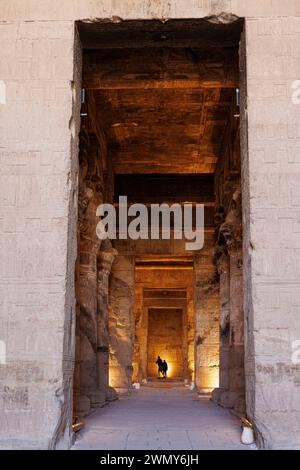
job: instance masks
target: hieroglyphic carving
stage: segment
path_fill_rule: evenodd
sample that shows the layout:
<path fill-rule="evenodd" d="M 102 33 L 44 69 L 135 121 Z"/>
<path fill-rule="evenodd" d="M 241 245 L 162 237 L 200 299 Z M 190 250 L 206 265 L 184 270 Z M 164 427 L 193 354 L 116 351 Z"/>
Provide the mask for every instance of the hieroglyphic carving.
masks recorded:
<path fill-rule="evenodd" d="M 98 387 L 104 395 L 106 400 L 111 400 L 117 397 L 116 395 L 111 387 L 109 387 L 109 350 L 108 309 L 109 285 L 109 277 L 113 262 L 118 252 L 112 247 L 110 240 L 106 239 L 102 243 L 100 251 L 98 254 L 97 263 L 97 274 L 98 278 L 97 287 L 97 300 L 98 304 L 97 327 L 97 369 Z"/>
<path fill-rule="evenodd" d="M 240 184 L 237 184 L 233 193 L 226 213 L 223 207 L 219 209 L 216 218 L 219 222 L 217 230 L 217 241 L 214 253 L 214 260 L 220 276 L 220 305 L 221 309 L 220 320 L 220 359 L 221 363 L 220 387 L 214 394 L 215 400 L 225 406 L 234 407 L 240 413 L 244 413 L 244 361 L 243 316 L 243 289 L 242 266 L 242 197 Z"/>
<path fill-rule="evenodd" d="M 111 246 L 109 241 L 102 242 L 97 238 L 96 231 L 98 220 L 96 213 L 97 206 L 103 202 L 104 182 L 98 141 L 95 135 L 89 134 L 86 128 L 82 127 L 80 135 L 79 170 L 78 226 L 78 254 L 76 274 L 76 288 L 77 310 L 76 339 L 77 339 L 75 375 L 74 386 L 75 391 L 74 402 L 76 413 L 87 413 L 91 407 L 99 406 L 106 401 L 107 385 L 108 379 L 104 380 L 104 376 L 109 374 L 107 368 L 101 372 L 102 361 L 100 357 L 101 346 L 107 336 L 107 308 L 108 276 L 115 253 Z"/>
<path fill-rule="evenodd" d="M 224 406 L 234 407 L 238 412 L 243 413 L 244 409 L 244 350 L 243 327 L 243 273 L 242 240 L 243 236 L 242 223 L 242 200 L 240 168 L 239 122 L 233 115 L 228 122 L 224 138 L 223 154 L 217 165 L 215 176 L 215 188 L 218 207 L 215 214 L 216 234 L 216 243 L 214 251 L 214 259 L 220 278 L 220 388 L 215 390 L 213 396 L 216 401 Z"/>

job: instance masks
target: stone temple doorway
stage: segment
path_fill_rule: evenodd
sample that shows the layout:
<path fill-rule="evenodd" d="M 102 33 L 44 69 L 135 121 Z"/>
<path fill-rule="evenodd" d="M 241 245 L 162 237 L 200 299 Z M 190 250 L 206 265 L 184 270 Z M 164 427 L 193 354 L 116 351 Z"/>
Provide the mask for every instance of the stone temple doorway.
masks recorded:
<path fill-rule="evenodd" d="M 170 363 L 170 375 L 195 385 L 199 391 L 211 393 L 215 401 L 240 413 L 245 411 L 242 213 L 240 130 L 240 70 L 243 66 L 238 51 L 244 22 L 238 19 L 228 24 L 213 24 L 208 20 L 159 22 L 77 23 L 83 49 L 81 131 L 80 135 L 78 249 L 76 276 L 77 321 L 76 326 L 76 361 L 74 385 L 74 415 L 88 415 L 91 410 L 117 398 L 117 394 L 130 391 L 134 382 L 145 384 L 148 379 L 156 376 L 155 356 L 159 354 Z M 99 204 L 108 203 L 114 206 L 118 218 L 122 209 L 121 196 L 126 196 L 128 205 L 142 205 L 147 208 L 157 204 L 184 206 L 204 205 L 204 247 L 198 250 L 186 248 L 186 240 L 174 237 L 174 214 L 170 216 L 170 237 L 153 237 L 142 234 L 134 238 L 126 237 L 118 225 L 115 237 L 101 241 L 96 237 L 96 227 L 99 220 L 96 211 Z"/>
<path fill-rule="evenodd" d="M 192 349 L 193 343 L 189 330 L 193 329 L 193 310 L 190 305 L 190 310 L 187 309 L 187 304 L 188 294 L 192 300 L 192 293 L 190 289 L 143 289 L 143 314 L 145 318 L 146 328 L 143 335 L 146 335 L 147 348 L 140 349 L 140 366 L 142 370 L 145 366 L 141 364 L 146 364 L 146 377 L 142 378 L 152 379 L 158 377 L 158 369 L 156 362 L 158 355 L 168 363 L 168 378 L 180 380 L 192 380 L 192 372 L 189 368 L 191 368 L 194 361 L 194 357 Z M 190 365 L 189 362 L 189 343 L 190 345 Z M 139 341 L 140 336 L 135 339 Z M 142 357 L 145 353 L 146 357 Z"/>
<path fill-rule="evenodd" d="M 157 378 L 158 372 L 156 362 L 158 354 L 169 363 L 168 378 L 192 381 L 194 377 L 195 360 L 194 355 L 195 343 L 194 339 L 195 331 L 194 302 L 194 281 L 192 260 L 175 259 L 171 260 L 163 257 L 154 259 L 136 259 L 135 278 L 135 338 L 133 360 L 133 379 L 142 383 L 150 379 Z"/>
<path fill-rule="evenodd" d="M 167 377 L 174 379 L 182 379 L 183 375 L 183 311 L 180 309 L 168 308 L 162 309 L 157 308 L 148 310 L 148 378 L 157 378 L 157 367 L 155 363 L 158 355 L 167 362 L 168 368 Z"/>
<path fill-rule="evenodd" d="M 85 415 L 116 397 L 116 390 L 131 391 L 133 381 L 141 382 L 147 374 L 143 296 L 144 289 L 187 289 L 188 374 L 198 389 L 214 390 L 212 399 L 243 414 L 245 396 L 247 417 L 253 422 L 260 445 L 265 448 L 299 448 L 300 407 L 298 345 L 300 334 L 299 311 L 300 302 L 299 153 L 300 137 L 298 96 L 299 60 L 299 0 L 253 2 L 245 1 L 113 1 L 59 2 L 44 2 L 1 0 L 0 154 L 1 177 L 0 220 L 0 334 L 5 354 L 1 361 L 0 444 L 12 448 L 67 448 L 72 441 L 72 403 L 75 417 Z M 205 248 L 189 254 L 179 240 L 111 240 L 101 243 L 95 238 L 96 208 L 101 201 L 116 204 L 119 194 L 127 194 L 131 202 L 203 203 L 205 207 Z"/>

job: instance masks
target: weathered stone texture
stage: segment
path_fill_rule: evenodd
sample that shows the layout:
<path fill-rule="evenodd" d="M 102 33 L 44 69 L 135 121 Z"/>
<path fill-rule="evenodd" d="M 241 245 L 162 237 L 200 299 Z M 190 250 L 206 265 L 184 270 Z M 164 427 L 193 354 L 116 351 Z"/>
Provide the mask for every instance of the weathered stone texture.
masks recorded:
<path fill-rule="evenodd" d="M 219 389 L 229 390 L 229 350 L 230 328 L 230 274 L 229 257 L 224 255 L 218 268 L 220 279 L 220 353 L 219 376 Z"/>
<path fill-rule="evenodd" d="M 131 388 L 133 367 L 132 367 L 134 335 L 135 331 L 134 326 L 134 258 L 128 256 L 118 255 L 113 264 L 109 284 L 109 381 L 111 386 L 121 393 L 127 391 Z"/>
<path fill-rule="evenodd" d="M 242 164 L 245 232 L 244 247 L 245 265 L 244 287 L 245 291 L 246 385 L 247 412 L 256 425 L 260 445 L 269 448 L 300 448 L 299 414 L 300 404 L 299 381 L 299 365 L 292 363 L 292 341 L 300 338 L 300 325 L 297 310 L 299 303 L 299 267 L 297 263 L 300 241 L 298 226 L 299 212 L 299 188 L 300 168 L 297 154 L 299 147 L 299 105 L 293 105 L 291 83 L 300 75 L 299 49 L 300 45 L 300 18 L 270 18 L 247 20 L 246 26 L 247 85 L 247 103 L 243 100 L 242 123 L 245 131 L 248 124 L 248 154 L 244 143 Z M 287 6 L 293 2 L 284 2 Z"/>
<path fill-rule="evenodd" d="M 58 0 L 46 0 L 38 3 L 34 0 L 21 1 L 17 0 L 1 0 L 0 5 L 0 20 L 12 21 L 45 20 L 69 20 L 109 18 L 135 19 L 170 18 L 199 18 L 212 15 L 219 15 L 223 13 L 224 18 L 226 22 L 226 15 L 235 15 L 243 17 L 295 16 L 300 15 L 300 6 L 297 0 L 254 0 L 250 1 L 244 0 L 171 0 L 167 2 L 163 0 L 142 0 L 138 2 L 134 0 L 123 0 L 119 2 L 108 0 L 92 0 L 88 2 L 84 0 L 66 0 L 62 3 Z"/>
<path fill-rule="evenodd" d="M 1 234 L 0 257 L 1 321 L 0 334 L 7 347 L 7 365 L 1 365 L 0 405 L 1 415 L 0 445 L 7 447 L 47 448 L 69 447 L 71 435 L 71 416 L 74 339 L 74 268 L 76 253 L 76 204 L 77 137 L 79 109 L 78 88 L 79 75 L 74 67 L 74 26 L 72 22 L 55 23 L 47 21 L 43 23 L 0 24 L 1 51 L 0 76 L 6 86 L 6 104 L 0 105 L 0 161 L 1 165 L 0 208 Z"/>
<path fill-rule="evenodd" d="M 242 243 L 242 196 L 239 181 L 240 176 L 229 171 L 227 184 L 231 187 L 227 204 L 220 206 L 219 211 L 216 215 L 216 219 L 221 219 L 217 232 L 218 233 L 214 256 L 220 279 L 220 352 L 220 379 L 219 388 L 214 391 L 213 399 L 223 406 L 234 408 L 236 412 L 243 415 L 245 411 L 245 388 L 244 365 L 244 321 L 243 298 L 243 266 Z"/>
<path fill-rule="evenodd" d="M 300 77 L 300 4 L 298 0 L 254 0 L 213 0 L 133 1 L 115 2 L 95 0 L 67 1 L 0 0 L 0 35 L 1 47 L 0 78 L 6 86 L 6 104 L 0 104 L 0 232 L 1 236 L 0 255 L 0 339 L 7 343 L 7 365 L 1 365 L 0 404 L 1 417 L 0 446 L 9 447 L 44 448 L 66 447 L 70 446 L 71 402 L 71 387 L 74 357 L 74 267 L 76 255 L 76 222 L 77 200 L 76 188 L 79 78 L 76 67 L 80 62 L 80 53 L 74 61 L 74 20 L 117 17 L 134 19 L 167 18 L 198 18 L 223 12 L 246 17 L 247 95 L 242 93 L 242 187 L 244 203 L 244 284 L 246 393 L 247 413 L 254 423 L 261 446 L 268 448 L 300 448 L 300 420 L 299 365 L 292 363 L 292 341 L 300 339 L 299 306 L 299 242 L 299 150 L 300 146 L 299 105 L 292 104 L 292 82 Z M 116 293 L 121 292 L 123 284 L 133 299 L 131 279 L 128 285 L 126 279 L 116 274 Z M 128 338 L 133 334 L 131 329 L 126 332 L 124 361 L 128 366 L 131 355 Z M 124 298 L 124 311 L 128 317 L 133 304 Z M 212 365 L 217 341 L 213 340 Z M 129 373 L 124 379 L 127 384 L 131 378 Z M 213 272 L 209 272 L 206 278 L 211 280 Z"/>
<path fill-rule="evenodd" d="M 94 133 L 89 133 L 86 127 L 82 126 L 80 137 L 79 164 L 79 176 L 78 237 L 78 251 L 76 267 L 76 349 L 74 383 L 74 405 L 75 419 L 80 415 L 85 415 L 93 408 L 103 405 L 106 401 L 108 389 L 108 278 L 112 263 L 116 253 L 109 240 L 102 241 L 97 237 L 96 230 L 99 219 L 96 214 L 98 205 L 103 203 L 105 188 L 101 162 L 103 157 L 100 151 L 98 141 Z"/>
<path fill-rule="evenodd" d="M 102 392 L 106 400 L 111 400 L 117 397 L 113 389 L 109 385 L 109 311 L 108 307 L 109 287 L 109 278 L 111 271 L 112 264 L 117 254 L 116 250 L 112 249 L 110 241 L 106 241 L 102 243 L 101 251 L 98 255 L 98 286 L 97 301 L 98 305 L 97 324 L 97 360 L 96 362 L 97 368 L 98 390 Z"/>

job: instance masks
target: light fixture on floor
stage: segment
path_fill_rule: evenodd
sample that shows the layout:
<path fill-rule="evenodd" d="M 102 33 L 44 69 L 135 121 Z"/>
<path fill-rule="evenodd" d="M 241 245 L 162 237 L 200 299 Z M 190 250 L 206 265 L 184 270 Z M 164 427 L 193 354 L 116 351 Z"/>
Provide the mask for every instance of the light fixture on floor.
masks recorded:
<path fill-rule="evenodd" d="M 241 440 L 242 444 L 249 445 L 253 444 L 254 442 L 254 435 L 252 423 L 246 418 L 242 418 L 242 423 L 243 429 L 241 437 Z"/>

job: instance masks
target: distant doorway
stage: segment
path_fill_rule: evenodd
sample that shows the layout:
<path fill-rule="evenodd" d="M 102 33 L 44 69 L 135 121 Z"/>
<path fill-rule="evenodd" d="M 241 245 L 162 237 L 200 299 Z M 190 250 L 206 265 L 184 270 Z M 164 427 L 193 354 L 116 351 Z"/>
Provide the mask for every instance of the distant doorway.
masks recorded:
<path fill-rule="evenodd" d="M 159 354 L 168 364 L 168 371 L 167 378 L 182 379 L 184 374 L 183 371 L 183 313 L 182 309 L 171 308 L 167 309 L 154 308 L 149 310 L 148 315 L 148 377 L 157 377 L 158 375 L 157 365 L 155 363 Z"/>

